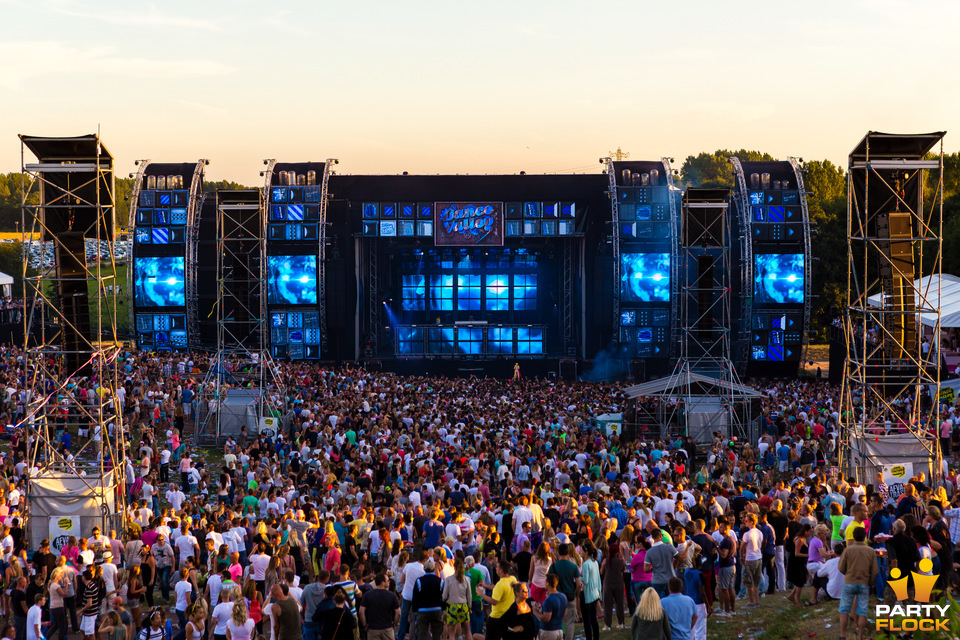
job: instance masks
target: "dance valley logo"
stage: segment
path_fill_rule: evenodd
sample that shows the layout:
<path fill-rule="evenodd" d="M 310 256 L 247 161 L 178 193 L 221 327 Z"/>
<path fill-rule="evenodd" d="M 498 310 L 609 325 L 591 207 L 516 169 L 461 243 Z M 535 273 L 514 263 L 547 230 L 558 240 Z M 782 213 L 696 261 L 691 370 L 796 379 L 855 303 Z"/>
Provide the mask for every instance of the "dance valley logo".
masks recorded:
<path fill-rule="evenodd" d="M 926 575 L 911 571 L 915 588 L 915 600 L 918 604 L 907 605 L 897 604 L 893 605 L 879 604 L 875 606 L 876 618 L 876 629 L 894 632 L 937 631 L 950 631 L 949 621 L 946 617 L 951 605 L 930 603 L 931 592 L 939 575 Z M 890 573 L 891 578 L 887 583 L 895 594 L 900 603 L 908 600 L 907 576 L 901 577 L 901 571 L 897 568 L 893 568 Z M 920 572 L 931 572 L 933 565 L 932 559 L 924 558 L 919 563 Z M 902 618 L 899 622 L 896 618 Z"/>

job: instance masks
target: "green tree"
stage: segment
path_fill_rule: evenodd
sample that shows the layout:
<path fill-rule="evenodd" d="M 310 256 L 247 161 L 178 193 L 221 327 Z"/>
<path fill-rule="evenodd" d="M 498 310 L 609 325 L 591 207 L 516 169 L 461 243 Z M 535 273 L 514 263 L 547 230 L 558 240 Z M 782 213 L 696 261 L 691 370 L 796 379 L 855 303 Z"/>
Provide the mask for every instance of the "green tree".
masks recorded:
<path fill-rule="evenodd" d="M 811 329 L 816 335 L 813 341 L 818 342 L 826 340 L 826 331 L 835 316 L 845 304 L 847 285 L 847 253 L 846 178 L 842 169 L 828 160 L 806 162 L 804 168 L 805 187 L 809 194 L 807 200 L 810 221 L 816 225 L 811 245 L 812 256 L 811 275 L 816 298 L 811 301 Z"/>
<path fill-rule="evenodd" d="M 14 242 L 6 242 L 0 243 L 0 272 L 4 273 L 14 278 L 12 293 L 14 298 L 21 298 L 23 295 L 23 270 L 24 266 L 23 253 L 23 247 L 21 242 L 18 241 Z M 32 276 L 36 275 L 37 271 L 27 265 L 27 275 Z"/>
<path fill-rule="evenodd" d="M 233 181 L 221 180 L 222 181 L 204 182 L 203 185 L 203 192 L 206 193 L 214 192 L 219 189 L 230 190 L 239 190 L 252 188 Z"/>
<path fill-rule="evenodd" d="M 776 159 L 769 154 L 762 152 L 742 149 L 737 151 L 723 150 L 718 150 L 712 153 L 702 152 L 696 156 L 688 156 L 684 161 L 680 170 L 680 181 L 683 187 L 734 187 L 733 168 L 728 158 L 735 156 L 742 161 L 772 161 Z"/>

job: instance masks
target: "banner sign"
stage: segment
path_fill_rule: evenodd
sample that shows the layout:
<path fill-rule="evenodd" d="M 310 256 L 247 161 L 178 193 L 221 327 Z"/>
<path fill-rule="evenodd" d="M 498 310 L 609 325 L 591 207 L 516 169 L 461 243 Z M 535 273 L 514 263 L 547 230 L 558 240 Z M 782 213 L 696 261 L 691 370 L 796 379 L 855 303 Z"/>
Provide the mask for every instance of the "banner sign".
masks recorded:
<path fill-rule="evenodd" d="M 889 489 L 889 499 L 888 503 L 895 504 L 904 491 L 905 486 L 913 475 L 913 462 L 905 463 L 883 465 L 883 480 Z"/>
<path fill-rule="evenodd" d="M 51 516 L 49 519 L 49 530 L 50 552 L 58 557 L 62 549 L 67 543 L 71 536 L 81 537 L 80 532 L 80 520 L 79 516 Z"/>
<path fill-rule="evenodd" d="M 928 385 L 928 391 L 931 397 L 937 397 L 941 404 L 953 404 L 960 393 L 960 378 L 940 381 L 939 390 L 936 385 Z"/>
<path fill-rule="evenodd" d="M 504 237 L 503 202 L 435 202 L 434 240 L 436 246 L 503 246 Z"/>

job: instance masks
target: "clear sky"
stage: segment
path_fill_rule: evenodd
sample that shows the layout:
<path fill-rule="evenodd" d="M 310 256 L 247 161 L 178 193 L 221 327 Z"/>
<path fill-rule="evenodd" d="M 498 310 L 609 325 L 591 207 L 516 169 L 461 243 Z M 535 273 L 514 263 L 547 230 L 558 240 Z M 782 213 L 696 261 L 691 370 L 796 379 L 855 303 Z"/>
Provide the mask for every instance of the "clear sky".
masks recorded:
<path fill-rule="evenodd" d="M 954 1 L 842 0 L 785 3 L 690 1 L 430 1 L 166 1 L 0 0 L 0 171 L 20 170 L 20 146 L 15 134 L 78 135 L 101 129 L 104 142 L 117 158 L 118 176 L 132 172 L 136 158 L 173 162 L 210 158 L 208 177 L 257 184 L 264 157 L 290 162 L 339 157 L 341 173 L 485 173 L 598 171 L 597 159 L 620 146 L 635 159 L 677 158 L 719 148 L 765 150 L 778 157 L 828 158 L 845 164 L 847 153 L 868 129 L 904 133 L 947 129 L 946 151 L 960 148 L 960 37 L 960 3 Z"/>

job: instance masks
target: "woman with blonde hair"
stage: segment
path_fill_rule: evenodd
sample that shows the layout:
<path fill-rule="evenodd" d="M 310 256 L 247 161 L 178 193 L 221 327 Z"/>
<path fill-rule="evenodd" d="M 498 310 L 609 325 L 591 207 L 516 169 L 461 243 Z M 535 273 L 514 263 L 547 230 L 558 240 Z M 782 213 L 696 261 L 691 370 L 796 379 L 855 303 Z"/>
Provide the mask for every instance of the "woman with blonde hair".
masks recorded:
<path fill-rule="evenodd" d="M 250 640 L 255 626 L 254 620 L 249 617 L 245 599 L 242 597 L 237 597 L 233 604 L 230 618 L 227 622 L 226 627 L 226 636 L 227 640 Z"/>
<path fill-rule="evenodd" d="M 546 596 L 546 577 L 549 570 L 553 563 L 550 546 L 547 542 L 541 542 L 530 564 L 529 583 L 530 598 L 538 604 L 542 604 Z"/>
<path fill-rule="evenodd" d="M 671 640 L 672 634 L 669 619 L 662 607 L 659 595 L 654 588 L 648 586 L 642 594 L 631 621 L 631 640 Z"/>
<path fill-rule="evenodd" d="M 99 635 L 107 640 L 125 640 L 127 634 L 127 630 L 125 626 L 122 622 L 118 613 L 112 610 L 107 612 L 101 625 L 98 630 Z"/>

